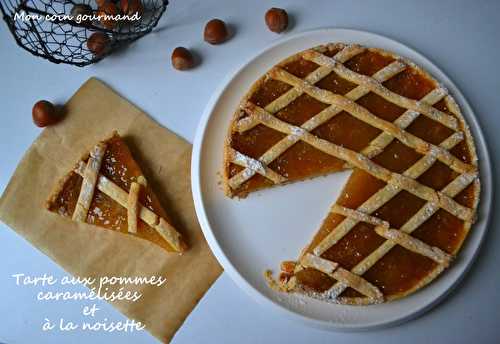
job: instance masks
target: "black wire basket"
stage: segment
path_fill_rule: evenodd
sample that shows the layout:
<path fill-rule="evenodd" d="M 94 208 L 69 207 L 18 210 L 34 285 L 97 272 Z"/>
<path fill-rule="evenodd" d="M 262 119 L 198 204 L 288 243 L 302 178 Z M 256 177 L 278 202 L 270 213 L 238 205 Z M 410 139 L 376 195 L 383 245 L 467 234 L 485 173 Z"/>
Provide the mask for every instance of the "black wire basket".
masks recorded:
<path fill-rule="evenodd" d="M 140 0 L 141 15 L 139 20 L 118 20 L 113 22 L 100 20 L 86 20 L 78 22 L 75 15 L 68 20 L 68 15 L 74 14 L 75 6 L 88 9 L 93 14 L 99 14 L 97 2 L 102 4 L 108 1 L 116 8 L 119 14 L 123 13 L 123 2 L 120 8 L 120 0 L 0 0 L 0 9 L 6 22 L 18 45 L 36 55 L 58 64 L 63 63 L 79 66 L 85 66 L 97 62 L 117 49 L 151 32 L 166 9 L 169 0 Z M 94 50 L 90 42 L 97 36 L 102 39 L 98 41 L 101 45 L 97 54 L 94 41 Z"/>

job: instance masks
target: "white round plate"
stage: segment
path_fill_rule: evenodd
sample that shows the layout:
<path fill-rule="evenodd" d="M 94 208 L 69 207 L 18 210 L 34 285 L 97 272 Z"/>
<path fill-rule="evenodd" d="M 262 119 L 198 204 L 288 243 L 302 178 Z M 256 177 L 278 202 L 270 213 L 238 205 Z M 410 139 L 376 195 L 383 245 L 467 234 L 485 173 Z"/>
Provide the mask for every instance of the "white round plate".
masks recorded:
<path fill-rule="evenodd" d="M 443 72 L 426 58 L 407 46 L 382 36 L 366 32 L 343 29 L 326 29 L 301 33 L 276 43 L 245 64 L 226 80 L 208 104 L 200 123 L 194 143 L 192 162 L 192 187 L 197 215 L 205 236 L 213 252 L 225 270 L 240 287 L 261 303 L 269 306 L 280 313 L 314 326 L 339 330 L 358 330 L 380 327 L 401 322 L 422 313 L 443 298 L 457 283 L 471 265 L 486 231 L 492 196 L 491 166 L 483 135 L 471 108 L 459 90 Z M 278 270 L 280 261 L 296 259 L 301 249 L 308 243 L 326 215 L 330 205 L 335 201 L 350 172 L 344 172 L 255 193 L 242 200 L 229 199 L 224 194 L 220 185 L 220 173 L 222 165 L 223 145 L 232 116 L 241 98 L 247 91 L 252 83 L 279 61 L 302 50 L 329 42 L 347 42 L 382 48 L 408 58 L 423 67 L 449 90 L 459 104 L 476 140 L 482 179 L 482 191 L 478 220 L 471 231 L 462 250 L 453 265 L 431 284 L 410 296 L 395 302 L 369 306 L 350 306 L 329 304 L 293 295 L 278 293 L 270 289 L 266 284 L 263 273 L 266 269 Z"/>

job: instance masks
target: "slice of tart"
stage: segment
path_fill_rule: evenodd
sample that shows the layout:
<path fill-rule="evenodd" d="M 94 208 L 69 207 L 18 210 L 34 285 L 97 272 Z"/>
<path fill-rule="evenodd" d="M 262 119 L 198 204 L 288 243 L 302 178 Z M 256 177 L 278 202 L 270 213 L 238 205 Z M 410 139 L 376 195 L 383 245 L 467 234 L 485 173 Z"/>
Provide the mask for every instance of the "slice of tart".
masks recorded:
<path fill-rule="evenodd" d="M 278 283 L 269 278 L 271 285 L 282 291 L 297 292 L 327 301 L 349 304 L 369 304 L 400 298 L 426 285 L 448 266 L 459 250 L 474 220 L 479 197 L 479 182 L 477 160 L 473 138 L 452 96 L 426 72 L 409 61 L 384 50 L 337 43 L 317 47 L 298 53 L 277 64 L 254 84 L 242 100 L 232 120 L 225 146 L 223 171 L 225 191 L 229 197 L 244 197 L 258 190 L 336 172 L 345 169 L 353 169 L 350 178 L 313 239 L 296 261 L 283 263 Z"/>
<path fill-rule="evenodd" d="M 188 248 L 181 236 L 174 227 L 145 178 L 140 167 L 133 157 L 128 147 L 116 131 L 110 137 L 98 143 L 78 161 L 74 169 L 67 174 L 59 183 L 47 202 L 47 209 L 75 221 L 88 223 L 99 227 L 124 233 L 148 240 L 171 252 L 183 252 Z"/>

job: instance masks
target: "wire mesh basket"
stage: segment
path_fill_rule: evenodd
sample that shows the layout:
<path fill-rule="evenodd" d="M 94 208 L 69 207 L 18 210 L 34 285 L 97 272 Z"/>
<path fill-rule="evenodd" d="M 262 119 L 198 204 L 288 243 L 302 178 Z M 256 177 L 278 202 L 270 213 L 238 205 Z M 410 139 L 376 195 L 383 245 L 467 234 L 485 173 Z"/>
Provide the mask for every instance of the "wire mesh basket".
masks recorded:
<path fill-rule="evenodd" d="M 117 49 L 151 32 L 166 9 L 169 0 L 133 0 L 140 5 L 140 20 L 118 20 L 114 21 L 99 19 L 90 19 L 91 15 L 110 14 L 125 14 L 127 4 L 130 0 L 0 0 L 0 9 L 6 22 L 18 45 L 35 55 L 42 57 L 54 63 L 64 63 L 79 66 L 84 66 L 97 62 Z M 77 13 L 86 13 L 90 16 L 75 16 Z M 116 10 L 110 11 L 102 8 L 111 8 Z M 86 20 L 76 20 L 80 19 L 90 18 Z"/>

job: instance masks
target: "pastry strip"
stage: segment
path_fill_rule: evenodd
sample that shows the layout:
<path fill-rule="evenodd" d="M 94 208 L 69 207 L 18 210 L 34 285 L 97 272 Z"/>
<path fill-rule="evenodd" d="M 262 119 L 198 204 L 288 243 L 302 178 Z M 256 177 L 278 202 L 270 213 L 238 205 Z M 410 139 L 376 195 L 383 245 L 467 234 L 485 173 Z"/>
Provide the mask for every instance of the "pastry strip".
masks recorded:
<path fill-rule="evenodd" d="M 334 204 L 331 209 L 332 212 L 337 213 L 346 217 L 352 218 L 358 221 L 365 222 L 377 226 L 381 226 L 385 228 L 389 228 L 389 223 L 378 218 L 373 216 L 371 216 L 358 210 L 351 209 L 341 206 L 337 204 Z"/>
<path fill-rule="evenodd" d="M 130 186 L 127 202 L 127 215 L 128 233 L 137 233 L 138 208 L 139 204 L 138 199 L 141 185 L 136 182 L 132 182 Z"/>
<path fill-rule="evenodd" d="M 376 233 L 385 238 L 409 250 L 419 254 L 427 257 L 435 261 L 440 264 L 448 265 L 452 258 L 452 256 L 446 253 L 437 247 L 433 247 L 409 235 L 402 231 L 387 228 L 382 226 L 379 226 L 375 228 Z"/>
<path fill-rule="evenodd" d="M 360 276 L 354 274 L 349 271 L 342 268 L 336 263 L 311 254 L 306 254 L 301 259 L 300 263 L 303 267 L 316 269 L 326 274 L 365 295 L 370 298 L 377 299 L 383 299 L 383 296 L 379 289 Z"/>
<path fill-rule="evenodd" d="M 144 176 L 140 175 L 137 179 L 137 183 L 138 183 L 144 187 L 148 186 L 147 185 L 147 181 Z"/>
<path fill-rule="evenodd" d="M 369 146 L 368 146 L 360 152 L 370 158 L 371 158 L 381 153 L 385 147 L 386 147 L 393 141 L 394 137 L 390 134 L 386 132 L 381 132 L 375 139 L 370 142 Z M 403 114 L 394 121 L 394 124 L 402 129 L 406 129 L 419 115 L 419 113 L 412 110 L 406 110 Z M 442 88 L 436 88 L 423 97 L 420 101 L 433 105 L 438 102 L 444 97 L 446 96 L 446 90 Z"/>
<path fill-rule="evenodd" d="M 231 162 L 238 165 L 246 168 L 243 172 L 252 170 L 253 174 L 257 173 L 272 180 L 275 184 L 279 184 L 285 182 L 286 178 L 280 175 L 265 165 L 260 161 L 247 156 L 229 147 L 228 152 Z M 235 188 L 234 187 L 241 184 L 239 178 L 232 178 L 229 182 L 231 187 Z M 249 178 L 248 175 L 252 172 L 248 172 L 241 174 L 241 178 Z"/>
<path fill-rule="evenodd" d="M 321 66 L 327 67 L 334 71 L 342 77 L 349 81 L 367 88 L 372 92 L 393 103 L 401 107 L 418 112 L 425 115 L 434 120 L 439 122 L 447 127 L 456 131 L 459 129 L 457 119 L 438 110 L 426 103 L 424 103 L 407 98 L 389 90 L 378 81 L 368 76 L 357 73 L 349 69 L 334 59 L 313 50 L 308 50 L 302 54 L 302 57 L 315 63 Z"/>
<path fill-rule="evenodd" d="M 372 299 L 379 301 L 383 301 L 383 295 L 379 289 L 360 276 L 349 271 L 341 267 L 339 267 L 333 272 L 332 277 L 347 286 L 352 288 L 364 295 Z"/>
<path fill-rule="evenodd" d="M 304 93 L 296 88 L 292 88 L 270 103 L 265 108 L 265 110 L 271 113 L 275 113 L 285 107 Z M 365 48 L 357 45 L 349 45 L 344 48 L 335 55 L 336 60 L 344 62 L 365 51 Z M 321 66 L 306 76 L 305 80 L 313 85 L 331 73 L 330 68 Z M 246 117 L 238 122 L 236 128 L 240 132 L 242 132 L 250 129 L 259 124 L 254 118 Z M 389 70 L 392 72 L 398 73 L 393 70 Z M 367 89 L 365 93 L 368 93 Z"/>
<path fill-rule="evenodd" d="M 183 252 L 188 246 L 182 241 L 181 236 L 177 231 L 162 218 L 149 209 L 139 204 L 139 218 L 158 232 L 170 245 L 176 252 Z M 103 175 L 99 175 L 97 181 L 96 188 L 114 200 L 122 206 L 126 208 L 128 207 L 128 193 Z M 85 163 L 80 162 L 75 170 L 75 172 L 83 176 Z"/>
<path fill-rule="evenodd" d="M 245 108 L 248 113 L 258 118 L 260 122 L 271 128 L 284 133 L 291 134 L 301 133 L 300 137 L 303 141 L 324 152 L 340 159 L 348 162 L 352 165 L 363 170 L 377 178 L 384 181 L 389 184 L 393 185 L 396 189 L 403 189 L 425 200 L 436 203 L 441 207 L 459 218 L 465 220 L 472 219 L 473 210 L 463 206 L 447 196 L 432 189 L 407 176 L 395 173 L 377 164 L 358 152 L 354 151 L 320 138 L 298 127 L 289 124 L 271 115 L 261 108 L 249 102 Z M 437 149 L 433 149 L 429 154 L 434 156 Z"/>
<path fill-rule="evenodd" d="M 359 222 L 354 219 L 348 218 L 343 221 L 327 236 L 314 248 L 314 254 L 320 255 L 337 242 L 345 235 Z M 401 190 L 393 185 L 388 184 L 373 195 L 357 209 L 363 213 L 370 214 L 387 202 Z M 433 165 L 434 161 L 432 156 L 424 156 L 408 169 L 403 174 L 411 178 L 417 178 Z M 444 149 L 451 149 L 463 139 L 463 135 L 454 134 L 440 144 Z M 418 212 L 408 221 L 415 221 L 422 218 L 422 223 L 430 217 L 438 208 L 435 203 L 429 202 L 435 210 L 431 213 L 428 211 L 417 217 L 420 212 Z M 461 187 L 465 188 L 472 180 L 460 176 L 450 183 L 453 185 L 459 183 Z M 452 197 L 456 196 L 453 193 L 449 193 L 447 187 L 441 191 L 447 193 Z M 475 173 L 469 173 L 465 176 L 471 176 Z"/>
<path fill-rule="evenodd" d="M 387 240 L 368 256 L 355 266 L 351 271 L 356 274 L 361 275 L 365 273 L 369 269 L 396 245 L 394 241 Z M 424 206 L 403 225 L 399 231 L 409 234 L 419 227 L 423 223 L 429 219 L 438 209 L 436 205 L 428 201 Z M 469 173 L 458 177 L 447 185 L 442 191 L 452 197 L 456 196 L 472 182 L 477 180 L 477 174 Z M 336 283 L 335 287 L 339 294 L 345 290 L 346 286 L 342 286 L 340 283 Z M 470 222 L 465 222 L 466 227 L 470 226 Z M 333 230 L 334 233 L 338 227 Z"/>
<path fill-rule="evenodd" d="M 139 206 L 139 195 L 142 185 L 144 188 L 147 184 L 146 179 L 142 176 L 137 177 L 137 182 L 132 182 L 130 188 L 128 196 L 127 209 L 127 215 L 128 233 L 137 233 L 137 229 Z"/>
<path fill-rule="evenodd" d="M 93 198 L 95 187 L 103 159 L 106 149 L 106 144 L 102 143 L 99 143 L 91 150 L 89 158 L 82 175 L 83 179 L 77 202 L 72 217 L 73 221 L 85 222 Z"/>
<path fill-rule="evenodd" d="M 300 263 L 303 267 L 308 268 L 306 267 L 314 268 L 326 274 L 330 275 L 336 270 L 339 265 L 338 263 L 316 256 L 312 254 L 306 254 L 301 258 Z"/>
<path fill-rule="evenodd" d="M 159 234 L 173 247 L 176 251 L 181 252 L 185 251 L 187 247 L 185 243 L 182 240 L 180 233 L 177 232 L 173 226 L 161 217 L 159 217 L 159 223 L 156 225 L 154 227 Z"/>
<path fill-rule="evenodd" d="M 303 80 L 280 68 L 276 68 L 270 71 L 270 74 L 274 79 L 282 81 L 292 85 L 297 88 L 301 89 L 306 93 L 316 99 L 325 103 L 335 105 L 366 123 L 372 126 L 390 134 L 409 147 L 414 149 L 421 154 L 426 154 L 433 150 L 439 160 L 440 160 L 451 168 L 460 173 L 470 170 L 472 167 L 454 156 L 449 152 L 429 143 L 418 137 L 402 129 L 393 123 L 376 116 L 362 106 L 344 96 L 333 93 L 310 84 Z M 417 107 L 414 110 L 426 108 L 431 106 L 425 103 L 419 103 L 426 105 Z"/>
<path fill-rule="evenodd" d="M 273 146 L 262 155 L 259 159 L 264 165 L 268 165 L 292 146 L 299 141 L 300 137 L 295 135 L 288 135 Z M 301 128 L 309 132 L 325 123 L 343 110 L 333 105 L 331 105 L 302 124 Z M 302 93 L 295 88 L 293 88 L 282 96 L 286 101 L 279 98 L 267 105 L 264 109 L 272 114 L 282 109 Z M 377 72 L 372 76 L 377 80 L 383 82 L 393 77 L 405 69 L 406 65 L 399 61 L 395 61 Z M 253 170 L 247 168 L 231 178 L 229 184 L 234 190 L 255 174 Z M 256 117 L 249 116 L 242 119 L 236 124 L 236 128 L 239 132 L 243 132 L 251 128 L 260 123 Z M 361 86 L 358 86 L 344 96 L 350 99 L 356 100 L 368 94 L 369 90 Z M 316 83 L 331 72 L 325 73 L 321 71 L 321 66 L 307 76 L 306 80 L 312 84 Z M 289 96 L 283 96 L 295 90 L 294 97 L 291 101 Z M 319 69 L 320 71 L 315 74 Z M 342 50 L 339 54 L 345 50 Z"/>
<path fill-rule="evenodd" d="M 346 218 L 314 249 L 315 254 L 320 254 L 332 246 L 353 228 L 359 222 L 351 218 Z M 387 202 L 391 198 L 397 194 L 399 190 L 388 184 L 363 203 L 358 209 L 367 213 L 371 213 Z M 355 266 L 351 271 L 355 274 L 362 275 L 395 246 L 394 242 L 387 240 L 368 256 Z M 401 231 L 409 234 L 426 221 L 439 209 L 437 205 L 431 202 L 427 202 L 422 208 L 407 221 L 400 229 Z M 456 178 L 445 187 L 441 192 L 454 197 L 473 182 L 477 181 L 477 172 L 469 172 L 461 175 Z M 428 156 L 424 156 L 411 167 L 404 172 L 404 174 L 416 179 L 428 169 L 433 164 L 433 160 Z M 457 132 L 449 137 L 439 145 L 443 148 L 449 150 L 463 140 L 463 133 Z M 340 295 L 348 286 L 341 282 L 337 282 L 328 292 L 331 297 Z M 466 221 L 465 226 L 470 227 L 471 221 Z"/>

